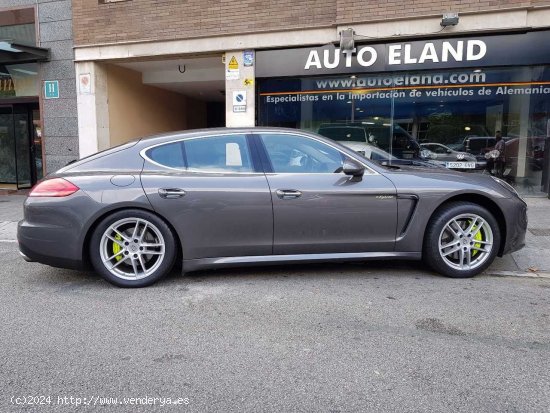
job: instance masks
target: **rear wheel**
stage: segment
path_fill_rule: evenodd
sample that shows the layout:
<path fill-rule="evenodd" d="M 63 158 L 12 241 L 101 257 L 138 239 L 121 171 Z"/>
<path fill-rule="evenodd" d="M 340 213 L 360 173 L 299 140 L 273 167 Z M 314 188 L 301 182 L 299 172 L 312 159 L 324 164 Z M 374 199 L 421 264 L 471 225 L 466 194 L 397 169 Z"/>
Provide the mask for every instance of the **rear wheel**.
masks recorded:
<path fill-rule="evenodd" d="M 176 243 L 175 238 L 171 230 L 163 220 L 151 213 L 140 210 L 124 210 L 112 214 L 99 223 L 95 229 L 90 242 L 90 255 L 91 261 L 96 271 L 111 283 L 121 287 L 144 287 L 156 282 L 170 271 L 174 264 L 176 256 Z"/>
<path fill-rule="evenodd" d="M 500 244 L 500 231 L 497 221 L 489 211 L 479 205 L 465 202 L 456 202 L 444 206 L 434 214 L 427 228 L 423 251 L 423 258 L 428 265 L 438 272 L 449 277 L 464 278 L 475 276 L 486 269 L 493 261 L 498 252 Z"/>

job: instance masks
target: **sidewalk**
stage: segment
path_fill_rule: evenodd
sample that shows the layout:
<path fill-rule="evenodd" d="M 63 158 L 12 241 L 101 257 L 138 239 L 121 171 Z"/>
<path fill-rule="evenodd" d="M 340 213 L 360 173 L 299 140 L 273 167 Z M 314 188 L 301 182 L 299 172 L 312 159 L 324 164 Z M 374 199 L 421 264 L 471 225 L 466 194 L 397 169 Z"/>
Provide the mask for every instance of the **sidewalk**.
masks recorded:
<path fill-rule="evenodd" d="M 16 240 L 17 221 L 22 220 L 23 215 L 22 205 L 26 196 L 20 195 L 0 195 L 0 241 L 12 241 Z"/>
<path fill-rule="evenodd" d="M 528 214 L 529 224 L 526 236 L 526 247 L 519 251 L 496 259 L 492 266 L 485 272 L 489 274 L 505 275 L 509 272 L 529 274 L 544 273 L 550 273 L 550 200 L 545 198 L 524 198 L 528 205 Z M 22 219 L 22 203 L 26 197 L 19 195 L 0 195 L 0 242 L 15 242 L 16 238 L 17 221 Z"/>
<path fill-rule="evenodd" d="M 526 246 L 521 250 L 505 256 L 501 258 L 497 258 L 493 264 L 486 272 L 491 274 L 502 275 L 506 275 L 506 271 L 511 271 L 527 273 L 537 273 L 539 272 L 550 273 L 550 199 L 541 197 L 539 198 L 524 198 L 528 206 L 528 230 L 526 234 Z"/>

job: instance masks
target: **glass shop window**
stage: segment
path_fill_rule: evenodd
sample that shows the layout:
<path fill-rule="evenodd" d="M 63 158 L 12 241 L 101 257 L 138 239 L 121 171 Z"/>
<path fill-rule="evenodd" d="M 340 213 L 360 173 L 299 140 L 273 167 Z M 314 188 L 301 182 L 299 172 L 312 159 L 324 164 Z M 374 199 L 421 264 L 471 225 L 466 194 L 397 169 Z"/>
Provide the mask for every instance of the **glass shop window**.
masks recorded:
<path fill-rule="evenodd" d="M 550 134 L 550 66 L 545 66 L 527 67 L 462 69 L 435 71 L 396 73 L 363 73 L 326 77 L 259 79 L 259 125 L 290 127 L 318 133 L 352 149 L 372 161 L 419 165 L 437 168 L 451 168 L 472 173 L 495 174 L 494 161 L 490 156 L 496 144 L 497 135 L 502 136 L 506 146 L 500 159 L 505 163 L 502 177 L 523 193 L 538 193 L 547 173 L 544 158 L 546 137 Z"/>

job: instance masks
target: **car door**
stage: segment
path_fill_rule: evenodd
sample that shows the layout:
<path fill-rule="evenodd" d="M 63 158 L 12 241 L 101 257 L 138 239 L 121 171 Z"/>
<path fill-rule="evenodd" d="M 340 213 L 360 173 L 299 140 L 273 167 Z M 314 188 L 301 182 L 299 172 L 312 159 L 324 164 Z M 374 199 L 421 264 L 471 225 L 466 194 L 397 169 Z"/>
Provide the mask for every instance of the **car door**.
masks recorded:
<path fill-rule="evenodd" d="M 264 165 L 273 203 L 274 219 L 274 254 L 350 253 L 354 252 L 393 251 L 395 241 L 397 210 L 396 189 L 390 180 L 370 168 L 365 168 L 365 175 L 359 178 L 346 175 L 342 172 L 343 162 L 349 156 L 320 139 L 296 133 L 262 132 L 254 135 Z"/>
<path fill-rule="evenodd" d="M 180 236 L 184 259 L 216 257 L 260 255 L 270 255 L 272 251 L 273 221 L 271 196 L 265 175 L 255 164 L 247 137 L 240 133 L 212 136 L 199 136 L 157 145 L 142 151 L 145 162 L 141 178 L 143 188 L 154 209 L 171 222 Z"/>
<path fill-rule="evenodd" d="M 432 144 L 430 150 L 434 153 L 436 154 L 436 159 L 442 161 L 456 161 L 456 156 L 453 157 L 452 155 L 447 148 L 441 145 L 437 144 Z"/>

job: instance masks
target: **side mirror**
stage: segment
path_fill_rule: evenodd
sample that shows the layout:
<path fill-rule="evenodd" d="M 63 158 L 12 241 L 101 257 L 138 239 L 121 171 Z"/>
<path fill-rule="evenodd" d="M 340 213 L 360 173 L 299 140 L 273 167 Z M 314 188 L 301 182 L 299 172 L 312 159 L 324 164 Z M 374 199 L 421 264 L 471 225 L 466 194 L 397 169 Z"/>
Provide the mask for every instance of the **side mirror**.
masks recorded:
<path fill-rule="evenodd" d="M 452 150 L 448 149 L 446 151 L 447 154 L 451 154 L 452 152 Z"/>
<path fill-rule="evenodd" d="M 365 170 L 364 166 L 358 163 L 357 161 L 349 159 L 344 160 L 343 169 L 344 174 L 349 175 L 355 177 L 360 177 L 364 175 Z"/>

